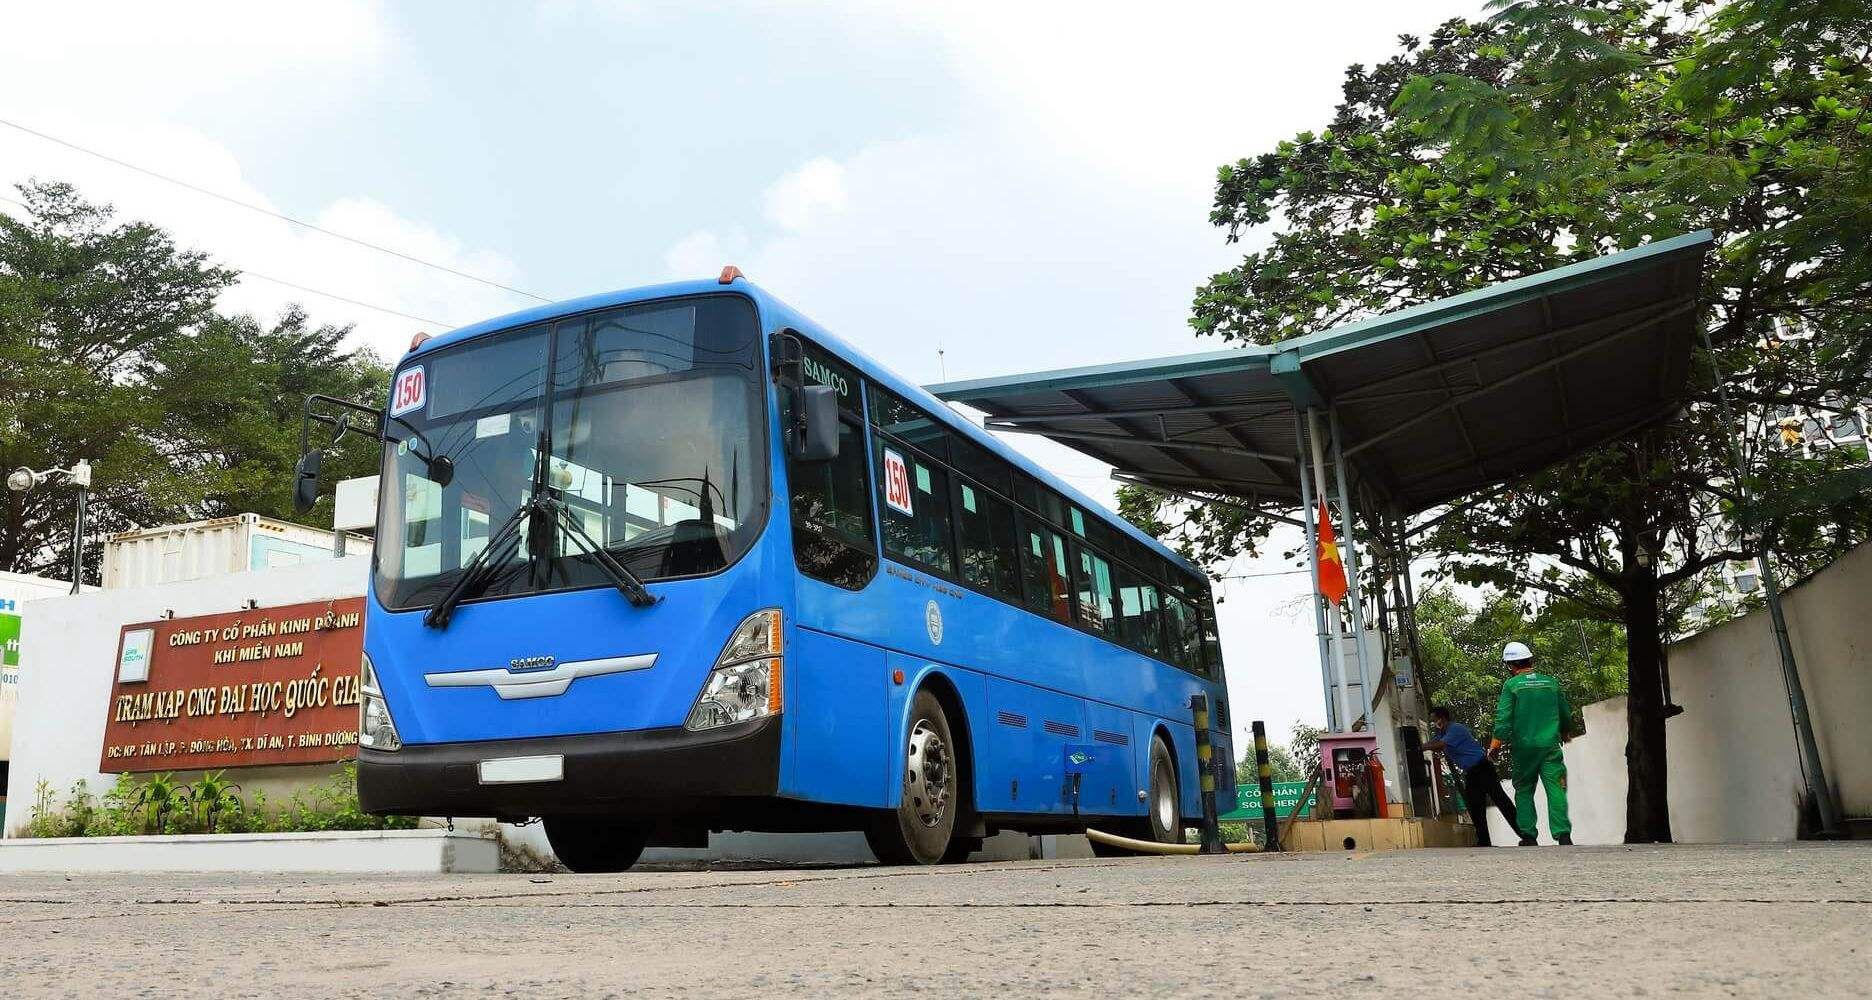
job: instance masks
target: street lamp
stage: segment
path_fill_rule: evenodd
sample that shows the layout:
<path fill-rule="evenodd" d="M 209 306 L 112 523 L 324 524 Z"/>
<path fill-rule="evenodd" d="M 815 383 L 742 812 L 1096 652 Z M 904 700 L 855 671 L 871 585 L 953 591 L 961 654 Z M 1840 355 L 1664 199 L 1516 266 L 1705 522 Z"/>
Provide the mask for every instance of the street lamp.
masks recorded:
<path fill-rule="evenodd" d="M 78 493 L 72 542 L 72 594 L 79 594 L 81 586 L 83 542 L 86 506 L 92 471 L 88 462 L 81 459 L 67 469 L 53 468 L 37 472 L 25 466 L 14 470 L 7 476 L 6 485 L 10 491 L 23 494 L 45 482 L 54 475 L 63 475 L 70 482 L 78 487 Z"/>

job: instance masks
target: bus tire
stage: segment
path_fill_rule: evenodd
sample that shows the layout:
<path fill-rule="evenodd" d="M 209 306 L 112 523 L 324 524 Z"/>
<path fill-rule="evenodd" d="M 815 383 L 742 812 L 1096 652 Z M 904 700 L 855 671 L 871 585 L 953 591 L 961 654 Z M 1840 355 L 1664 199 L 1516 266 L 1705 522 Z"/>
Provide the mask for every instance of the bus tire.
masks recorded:
<path fill-rule="evenodd" d="M 1179 781 L 1174 757 L 1162 735 L 1153 737 L 1150 754 L 1146 823 L 1150 840 L 1158 843 L 1179 844 L 1184 843 L 1184 828 L 1181 817 Z"/>
<path fill-rule="evenodd" d="M 880 812 L 866 830 L 867 841 L 880 862 L 887 865 L 934 865 L 943 861 L 950 848 L 960 803 L 959 770 L 954 755 L 957 746 L 941 703 L 931 691 L 922 688 L 914 697 L 901 764 L 902 794 L 898 808 Z"/>
<path fill-rule="evenodd" d="M 574 873 L 614 873 L 626 871 L 636 863 L 646 846 L 647 832 L 643 827 L 600 816 L 548 816 L 542 821 L 548 841 L 559 861 Z"/>
<path fill-rule="evenodd" d="M 1097 828 L 1110 829 L 1123 837 L 1160 843 L 1183 843 L 1183 830 L 1177 805 L 1181 800 L 1173 754 L 1161 736 L 1154 736 L 1151 743 L 1146 794 L 1146 817 L 1099 824 Z M 1103 858 L 1136 857 L 1142 853 L 1127 848 L 1091 841 L 1093 855 Z M 1167 802 L 1171 826 L 1167 828 L 1163 825 L 1162 815 Z"/>

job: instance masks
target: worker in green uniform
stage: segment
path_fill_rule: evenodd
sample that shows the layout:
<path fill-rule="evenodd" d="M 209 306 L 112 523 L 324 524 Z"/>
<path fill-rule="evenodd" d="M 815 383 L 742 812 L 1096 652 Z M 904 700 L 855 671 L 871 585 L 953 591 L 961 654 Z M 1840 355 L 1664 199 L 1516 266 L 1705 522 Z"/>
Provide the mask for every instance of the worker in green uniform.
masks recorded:
<path fill-rule="evenodd" d="M 1537 669 L 1531 649 L 1522 642 L 1510 642 L 1504 647 L 1503 660 L 1515 672 L 1503 684 L 1495 714 L 1489 756 L 1496 757 L 1504 743 L 1512 748 L 1511 778 L 1515 789 L 1515 824 L 1522 846 L 1535 846 L 1538 832 L 1534 790 L 1537 779 L 1544 787 L 1547 799 L 1549 831 L 1559 845 L 1572 845 L 1566 790 L 1566 770 L 1561 745 L 1570 741 L 1571 708 L 1557 679 Z"/>

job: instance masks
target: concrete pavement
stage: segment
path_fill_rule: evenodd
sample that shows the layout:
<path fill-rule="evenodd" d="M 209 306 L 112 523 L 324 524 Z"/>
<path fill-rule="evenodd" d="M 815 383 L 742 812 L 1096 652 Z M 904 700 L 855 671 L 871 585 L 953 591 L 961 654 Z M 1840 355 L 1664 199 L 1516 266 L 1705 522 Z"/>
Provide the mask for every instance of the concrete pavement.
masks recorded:
<path fill-rule="evenodd" d="M 988 864 L 927 869 L 862 868 L 632 873 L 618 876 L 287 877 L 9 875 L 0 880 L 0 980 L 13 995 L 304 995 L 749 996 L 1301 995 L 1734 996 L 1864 996 L 1872 982 L 1872 843 L 1753 846 L 1471 850 Z"/>

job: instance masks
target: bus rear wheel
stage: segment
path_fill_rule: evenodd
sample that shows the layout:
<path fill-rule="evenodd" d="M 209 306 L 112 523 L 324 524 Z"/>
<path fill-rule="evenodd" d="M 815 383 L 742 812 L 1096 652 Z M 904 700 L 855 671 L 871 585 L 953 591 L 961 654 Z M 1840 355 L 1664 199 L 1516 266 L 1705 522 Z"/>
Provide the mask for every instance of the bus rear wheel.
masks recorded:
<path fill-rule="evenodd" d="M 1146 817 L 1124 821 L 1116 831 L 1134 839 L 1166 844 L 1181 844 L 1185 840 L 1180 815 L 1180 792 L 1174 759 L 1167 743 L 1159 736 L 1152 739 L 1148 768 L 1148 781 L 1145 799 Z M 1094 841 L 1091 846 L 1096 857 L 1135 857 L 1140 852 Z"/>
<path fill-rule="evenodd" d="M 940 701 L 927 688 L 915 694 L 901 767 L 902 793 L 898 808 L 878 814 L 866 831 L 867 842 L 880 862 L 887 865 L 933 865 L 944 861 L 951 845 L 960 798 L 958 765 L 954 755 L 956 743 Z"/>
<path fill-rule="evenodd" d="M 626 871 L 636 863 L 646 846 L 648 832 L 642 827 L 606 817 L 582 816 L 548 816 L 542 820 L 548 841 L 559 861 L 575 873 L 614 873 Z"/>

